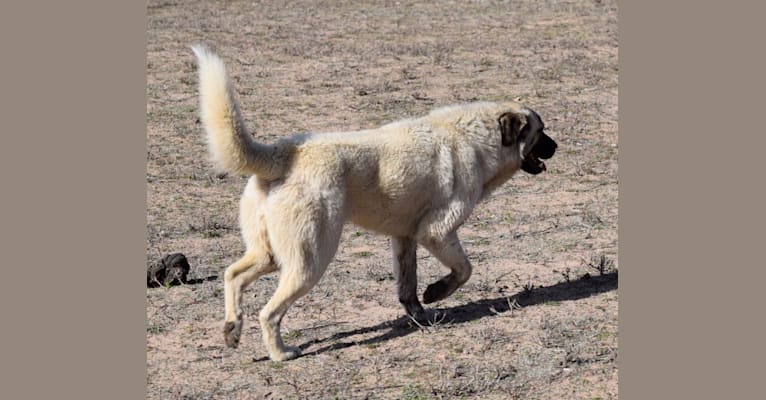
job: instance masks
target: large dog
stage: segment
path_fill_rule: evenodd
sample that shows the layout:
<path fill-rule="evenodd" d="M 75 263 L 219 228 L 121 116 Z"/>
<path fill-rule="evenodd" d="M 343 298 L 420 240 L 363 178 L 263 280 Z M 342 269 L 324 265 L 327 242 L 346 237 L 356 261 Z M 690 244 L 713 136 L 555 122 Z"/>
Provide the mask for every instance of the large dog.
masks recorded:
<path fill-rule="evenodd" d="M 374 129 L 343 133 L 306 134 L 288 137 L 274 144 L 256 142 L 246 128 L 222 60 L 203 46 L 193 46 L 198 61 L 201 116 L 212 158 L 223 170 L 238 174 L 251 175 L 240 202 L 240 225 L 246 248 L 244 256 L 227 268 L 224 275 L 225 293 L 224 339 L 228 346 L 235 347 L 239 344 L 243 323 L 241 292 L 259 276 L 280 270 L 279 286 L 259 314 L 263 339 L 271 359 L 277 361 L 292 359 L 300 355 L 300 349 L 285 346 L 280 335 L 280 323 L 290 305 L 310 290 L 320 279 L 336 252 L 344 223 L 348 221 L 391 237 L 394 269 L 399 299 L 407 314 L 420 319 L 425 312 L 417 296 L 416 249 L 419 243 L 452 272 L 428 286 L 423 295 L 423 303 L 432 303 L 447 297 L 468 280 L 473 270 L 456 233 L 478 203 L 520 169 L 534 175 L 547 169 L 542 161 L 553 156 L 557 144 L 543 132 L 544 125 L 537 113 L 515 102 L 493 103 L 483 102 L 440 108 L 421 118 L 406 119 Z"/>

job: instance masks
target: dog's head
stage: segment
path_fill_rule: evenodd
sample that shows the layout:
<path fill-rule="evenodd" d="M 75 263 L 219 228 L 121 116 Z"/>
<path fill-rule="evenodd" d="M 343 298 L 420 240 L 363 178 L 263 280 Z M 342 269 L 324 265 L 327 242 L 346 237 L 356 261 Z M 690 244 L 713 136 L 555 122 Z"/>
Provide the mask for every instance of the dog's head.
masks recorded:
<path fill-rule="evenodd" d="M 546 169 L 545 163 L 540 159 L 548 159 L 553 156 L 558 144 L 544 132 L 545 127 L 539 115 L 531 109 L 525 109 L 521 112 L 508 111 L 502 114 L 498 119 L 501 135 L 501 142 L 503 146 L 510 147 L 518 146 L 522 160 L 521 169 L 530 174 L 538 174 Z"/>

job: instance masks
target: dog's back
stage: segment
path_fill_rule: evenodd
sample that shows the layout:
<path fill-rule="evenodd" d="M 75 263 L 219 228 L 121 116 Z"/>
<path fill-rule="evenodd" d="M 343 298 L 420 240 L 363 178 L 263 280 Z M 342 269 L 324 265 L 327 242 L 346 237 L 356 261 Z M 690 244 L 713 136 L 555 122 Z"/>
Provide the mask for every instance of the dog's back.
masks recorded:
<path fill-rule="evenodd" d="M 484 170 L 502 161 L 498 148 L 493 116 L 498 108 L 508 106 L 487 102 L 482 102 L 436 109 L 424 117 L 404 119 L 373 129 L 350 132 L 309 134 L 294 143 L 293 157 L 283 185 L 313 185 L 319 189 L 333 187 L 341 189 L 348 219 L 361 226 L 384 234 L 395 235 L 411 233 L 428 208 L 437 208 L 447 203 L 459 191 L 463 197 L 479 198 L 484 182 Z"/>

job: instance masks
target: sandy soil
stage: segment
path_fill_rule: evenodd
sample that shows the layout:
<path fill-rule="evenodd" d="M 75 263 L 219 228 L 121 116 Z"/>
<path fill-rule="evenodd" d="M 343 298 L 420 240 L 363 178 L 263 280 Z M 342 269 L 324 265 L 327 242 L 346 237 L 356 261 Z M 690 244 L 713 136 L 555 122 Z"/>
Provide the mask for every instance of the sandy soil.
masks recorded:
<path fill-rule="evenodd" d="M 147 397 L 153 399 L 468 399 L 617 399 L 618 309 L 617 277 L 618 163 L 618 54 L 616 1 L 498 1 L 366 2 L 165 1 L 149 0 L 147 15 L 147 264 L 175 251 L 185 253 L 192 267 L 193 284 L 147 289 Z M 225 349 L 222 337 L 223 299 L 222 270 L 243 252 L 237 221 L 237 202 L 246 178 L 216 175 L 207 160 L 197 112 L 196 70 L 189 44 L 205 41 L 226 59 L 249 125 L 263 142 L 296 132 L 360 129 L 427 112 L 434 107 L 472 100 L 520 99 L 538 111 L 560 148 L 544 175 L 518 174 L 480 206 L 459 232 L 476 270 L 470 281 L 450 298 L 435 304 L 447 317 L 426 326 L 415 326 L 405 318 L 395 294 L 388 239 L 348 224 L 337 255 L 320 284 L 291 308 L 282 324 L 287 343 L 303 347 L 305 356 L 286 363 L 268 361 L 254 317 L 274 289 L 276 274 L 260 279 L 245 292 L 246 325 L 240 349 Z M 421 248 L 418 252 L 420 291 L 446 271 Z"/>

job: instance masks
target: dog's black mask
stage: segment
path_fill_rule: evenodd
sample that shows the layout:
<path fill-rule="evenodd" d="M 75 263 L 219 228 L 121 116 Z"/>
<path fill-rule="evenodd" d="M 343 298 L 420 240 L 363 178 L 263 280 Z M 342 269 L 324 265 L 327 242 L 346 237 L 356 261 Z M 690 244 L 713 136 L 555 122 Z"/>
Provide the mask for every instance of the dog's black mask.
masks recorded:
<path fill-rule="evenodd" d="M 548 159 L 553 156 L 557 147 L 557 143 L 554 140 L 544 133 L 544 125 L 540 117 L 536 112 L 529 110 L 530 112 L 527 118 L 527 123 L 521 128 L 522 123 L 519 116 L 509 112 L 501 115 L 498 121 L 501 129 L 503 146 L 514 146 L 518 141 L 525 145 L 521 169 L 530 174 L 538 174 L 546 170 L 545 163 L 540 159 Z"/>
<path fill-rule="evenodd" d="M 522 162 L 521 169 L 530 174 L 538 174 L 546 170 L 545 163 L 539 159 L 548 159 L 553 156 L 557 147 L 557 142 L 541 131 L 538 132 L 539 137 L 528 152 L 525 150 L 525 154 Z"/>

